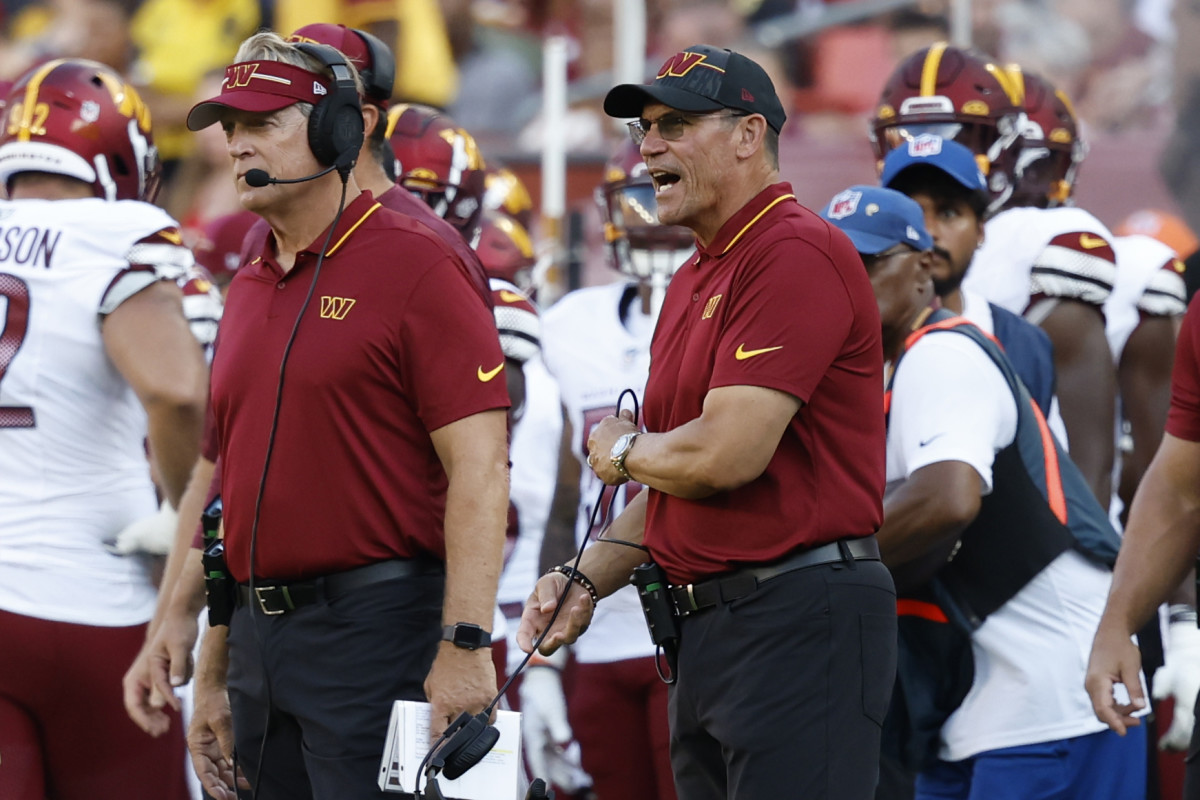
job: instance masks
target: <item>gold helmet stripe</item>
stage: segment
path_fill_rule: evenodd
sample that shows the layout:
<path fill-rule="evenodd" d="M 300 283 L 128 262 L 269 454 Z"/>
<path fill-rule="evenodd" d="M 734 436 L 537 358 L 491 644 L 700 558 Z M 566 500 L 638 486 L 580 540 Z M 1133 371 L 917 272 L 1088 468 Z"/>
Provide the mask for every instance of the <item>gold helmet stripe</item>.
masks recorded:
<path fill-rule="evenodd" d="M 939 42 L 930 46 L 923 65 L 921 77 L 920 90 L 920 96 L 935 96 L 937 87 L 937 78 L 943 54 L 948 46 L 948 42 Z"/>
<path fill-rule="evenodd" d="M 387 125 L 385 131 L 385 137 L 390 139 L 400 118 L 403 114 L 412 104 L 406 103 L 393 105 L 389 110 L 387 116 Z"/>
<path fill-rule="evenodd" d="M 1016 106 L 1023 107 L 1026 93 L 1023 71 L 1020 65 L 1016 63 L 1011 63 L 1002 68 L 1007 80 L 1001 80 L 1002 86 Z"/>

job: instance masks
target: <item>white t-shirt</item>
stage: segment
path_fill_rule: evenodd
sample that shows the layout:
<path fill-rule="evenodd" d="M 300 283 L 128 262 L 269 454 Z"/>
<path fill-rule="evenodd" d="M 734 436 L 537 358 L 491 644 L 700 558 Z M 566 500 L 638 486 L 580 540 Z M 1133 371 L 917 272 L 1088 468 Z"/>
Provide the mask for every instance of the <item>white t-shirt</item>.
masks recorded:
<path fill-rule="evenodd" d="M 135 394 L 106 355 L 101 335 L 102 317 L 155 280 L 178 280 L 192 263 L 190 251 L 180 245 L 176 223 L 160 209 L 141 202 L 85 199 L 57 201 L 23 200 L 0 203 L 0 311 L 7 348 L 0 349 L 0 455 L 0 609 L 45 619 L 101 626 L 125 626 L 143 623 L 152 615 L 156 595 L 140 558 L 110 555 L 101 545 L 131 522 L 154 512 L 157 506 L 143 443 L 148 421 Z"/>
<path fill-rule="evenodd" d="M 592 428 L 604 417 L 616 413 L 619 394 L 626 388 L 633 389 L 641 403 L 649 370 L 649 346 L 653 327 L 637 317 L 642 315 L 636 297 L 628 311 L 634 333 L 622 323 L 618 307 L 628 284 L 616 283 L 603 286 L 586 288 L 569 293 L 543 314 L 543 349 L 546 365 L 558 381 L 561 398 L 573 430 L 572 452 L 581 464 L 580 503 L 576 526 L 577 544 L 587 533 L 588 518 L 602 484 L 586 464 L 586 439 Z M 576 659 L 583 663 L 608 662 L 652 655 L 655 650 L 648 633 L 635 588 L 627 585 L 599 604 L 587 634 L 573 646 Z M 626 484 L 618 489 L 612 509 L 613 519 L 624 510 L 630 489 L 641 490 L 640 484 Z M 614 547 L 621 546 L 593 542 L 588 547 Z M 607 511 L 610 491 L 606 492 L 602 512 Z M 633 408 L 627 400 L 621 408 Z"/>
<path fill-rule="evenodd" d="M 976 678 L 966 698 L 942 727 L 939 758 L 955 762 L 988 750 L 1084 735 L 1106 729 L 1095 717 L 1083 684 L 1089 652 L 1112 576 L 1071 550 L 1060 556 L 983 623 L 971 636 Z M 903 480 L 922 467 L 941 461 L 959 461 L 973 466 L 983 479 L 984 494 L 990 493 L 993 483 L 992 467 L 995 455 L 1016 438 L 1017 405 L 1001 372 L 981 348 L 965 336 L 951 332 L 933 332 L 921 338 L 902 358 L 893 383 L 887 450 L 887 477 L 889 485 Z"/>

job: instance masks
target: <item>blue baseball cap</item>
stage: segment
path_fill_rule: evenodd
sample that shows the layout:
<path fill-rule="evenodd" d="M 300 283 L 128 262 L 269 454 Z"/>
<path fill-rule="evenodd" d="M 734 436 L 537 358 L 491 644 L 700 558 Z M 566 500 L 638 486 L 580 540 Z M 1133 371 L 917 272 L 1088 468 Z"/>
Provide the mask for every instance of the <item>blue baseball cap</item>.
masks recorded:
<path fill-rule="evenodd" d="M 821 212 L 821 216 L 846 234 L 860 254 L 875 255 L 903 242 L 919 251 L 931 250 L 933 242 L 924 225 L 924 212 L 917 202 L 897 191 L 873 186 L 855 185 L 837 194 Z"/>
<path fill-rule="evenodd" d="M 912 166 L 925 165 L 941 170 L 970 191 L 987 191 L 986 180 L 972 151 L 960 143 L 932 134 L 921 134 L 909 140 L 905 144 L 890 151 L 885 158 L 880 180 L 881 185 L 889 187 L 901 173 Z"/>

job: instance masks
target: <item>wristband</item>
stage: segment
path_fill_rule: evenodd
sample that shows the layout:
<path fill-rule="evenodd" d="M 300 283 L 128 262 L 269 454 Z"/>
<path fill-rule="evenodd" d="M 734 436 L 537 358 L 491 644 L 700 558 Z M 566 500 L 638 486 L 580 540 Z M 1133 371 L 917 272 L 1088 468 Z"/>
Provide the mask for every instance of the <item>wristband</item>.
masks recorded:
<path fill-rule="evenodd" d="M 1197 624 L 1197 610 L 1189 605 L 1183 604 L 1171 604 L 1168 608 L 1168 621 L 1173 624 L 1177 622 L 1189 622 L 1193 624 Z"/>
<path fill-rule="evenodd" d="M 559 565 L 548 570 L 547 574 L 555 573 L 564 575 L 573 581 L 577 583 L 587 591 L 593 603 L 593 607 L 597 606 L 600 598 L 597 590 L 592 581 L 587 578 L 584 574 L 572 567 Z"/>

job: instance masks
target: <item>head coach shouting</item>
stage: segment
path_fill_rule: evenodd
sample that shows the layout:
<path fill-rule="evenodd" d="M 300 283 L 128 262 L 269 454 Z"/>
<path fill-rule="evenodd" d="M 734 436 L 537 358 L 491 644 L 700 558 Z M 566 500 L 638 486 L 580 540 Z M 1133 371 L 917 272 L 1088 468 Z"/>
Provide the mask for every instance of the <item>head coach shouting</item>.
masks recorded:
<path fill-rule="evenodd" d="M 698 253 L 678 270 L 668 289 L 651 348 L 642 433 L 628 411 L 600 422 L 589 439 L 589 464 L 606 484 L 635 480 L 649 487 L 631 502 L 605 536 L 643 544 L 648 553 L 598 542 L 584 552 L 579 568 L 557 567 L 540 580 L 525 609 L 518 641 L 527 648 L 548 623 L 556 595 L 570 584 L 566 608 L 541 647 L 546 652 L 573 640 L 588 626 L 596 601 L 626 583 L 635 565 L 650 558 L 664 570 L 679 627 L 677 670 L 670 697 L 672 767 L 680 796 L 693 800 L 739 797 L 872 798 L 875 785 L 881 724 L 891 690 L 895 659 L 895 593 L 872 536 L 880 524 L 884 469 L 883 370 L 878 310 L 859 257 L 846 237 L 798 203 L 778 173 L 778 135 L 786 115 L 762 67 L 736 52 L 698 45 L 669 58 L 650 85 L 618 85 L 606 96 L 605 109 L 612 116 L 638 118 L 629 125 L 655 184 L 660 222 L 686 226 L 696 234 Z"/>
<path fill-rule="evenodd" d="M 356 72 L 339 51 L 317 45 L 287 43 L 271 32 L 244 41 L 218 95 L 194 107 L 188 119 L 193 130 L 219 122 L 225 130 L 240 202 L 266 219 L 272 232 L 233 279 L 211 376 L 228 571 L 239 585 L 227 641 L 209 631 L 197 670 L 197 702 L 216 703 L 227 687 L 238 761 L 259 798 L 332 798 L 373 796 L 392 701 L 429 697 L 435 734 L 462 710 L 479 712 L 494 694 L 495 676 L 487 647 L 502 549 L 507 505 L 506 394 L 500 349 L 491 315 L 467 280 L 456 252 L 419 222 L 385 208 L 349 173 L 363 140 Z M 208 793 L 231 799 L 230 746 L 211 729 L 192 737 L 193 758 Z"/>

